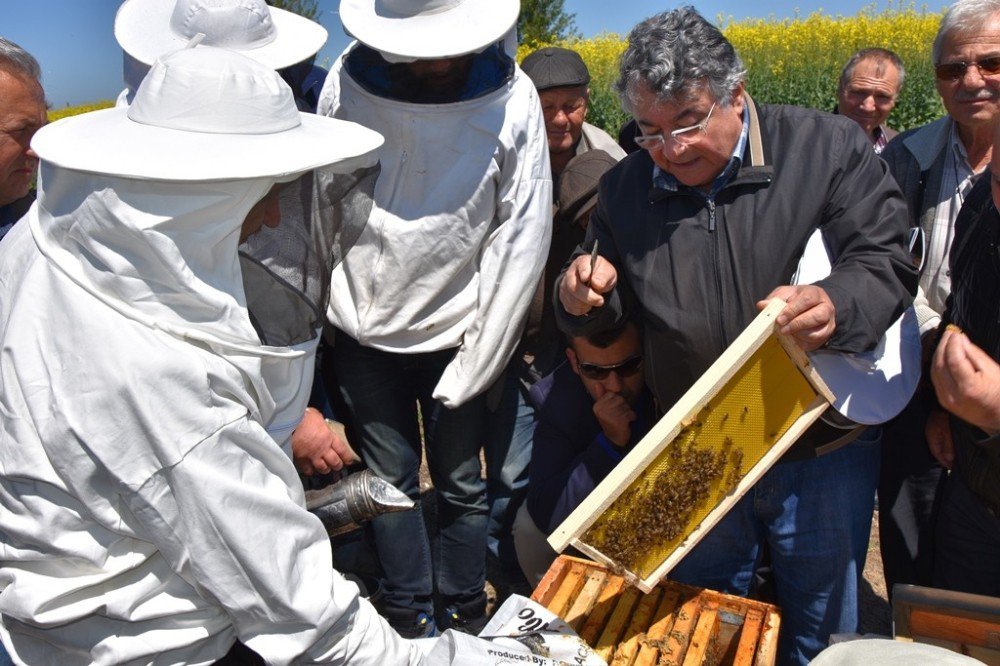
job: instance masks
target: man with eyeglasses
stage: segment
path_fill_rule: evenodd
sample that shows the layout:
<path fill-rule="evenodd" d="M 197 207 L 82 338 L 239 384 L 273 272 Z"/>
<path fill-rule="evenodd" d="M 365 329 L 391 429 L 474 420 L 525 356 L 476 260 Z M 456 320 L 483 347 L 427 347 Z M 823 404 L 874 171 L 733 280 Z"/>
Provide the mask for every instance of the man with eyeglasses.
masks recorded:
<path fill-rule="evenodd" d="M 897 132 L 886 126 L 885 122 L 894 108 L 905 77 L 905 69 L 898 55 L 889 50 L 880 48 L 866 48 L 855 53 L 844 66 L 838 82 L 837 104 L 833 111 L 843 115 L 854 121 L 864 130 L 876 153 L 880 154 Z"/>
<path fill-rule="evenodd" d="M 651 427 L 654 413 L 651 393 L 645 388 L 643 376 L 642 338 L 639 327 L 632 321 L 622 326 L 593 335 L 571 338 L 566 349 L 567 361 L 531 388 L 531 399 L 537 410 L 538 420 L 534 433 L 527 498 L 514 523 L 514 543 L 522 572 L 533 586 L 538 583 L 557 555 L 545 540 L 622 459 Z"/>
<path fill-rule="evenodd" d="M 910 227 L 921 229 L 926 240 L 915 307 L 926 350 L 936 337 L 953 280 L 949 255 L 956 228 L 956 219 L 966 197 L 990 161 L 994 128 L 1000 119 L 1000 0 L 963 0 L 952 5 L 943 17 L 932 50 L 937 89 L 948 115 L 895 137 L 882 154 L 908 202 Z M 935 501 L 944 478 L 944 470 L 930 454 L 924 434 L 929 408 L 920 391 L 903 413 L 885 427 L 882 468 L 879 481 L 880 539 L 886 581 L 890 592 L 896 583 L 931 585 Z"/>
<path fill-rule="evenodd" d="M 757 104 L 746 94 L 744 64 L 721 32 L 688 6 L 650 18 L 631 31 L 616 86 L 625 108 L 637 119 L 644 150 L 626 157 L 603 178 L 586 240 L 561 277 L 556 305 L 560 326 L 571 336 L 607 329 L 631 314 L 643 321 L 645 378 L 661 410 L 669 409 L 725 350 L 772 297 L 788 301 L 776 324 L 806 351 L 822 348 L 845 353 L 869 351 L 911 302 L 917 275 L 905 246 L 906 208 L 894 181 L 852 120 L 814 110 Z M 855 440 L 823 419 L 808 430 L 669 575 L 676 581 L 747 595 L 764 544 L 771 554 L 778 602 L 783 611 L 778 663 L 806 663 L 826 645 L 831 634 L 857 631 L 857 596 L 866 553 L 878 470 L 877 429 L 862 429 Z M 812 285 L 790 286 L 807 241 L 818 229 L 831 256 L 832 273 Z M 589 252 L 596 241 L 600 257 L 592 264 Z"/>

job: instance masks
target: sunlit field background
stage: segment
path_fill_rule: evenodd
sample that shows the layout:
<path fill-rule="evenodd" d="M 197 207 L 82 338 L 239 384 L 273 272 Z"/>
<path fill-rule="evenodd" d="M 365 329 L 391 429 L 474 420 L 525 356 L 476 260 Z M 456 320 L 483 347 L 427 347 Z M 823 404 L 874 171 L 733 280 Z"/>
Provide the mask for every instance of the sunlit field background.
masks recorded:
<path fill-rule="evenodd" d="M 861 48 L 874 47 L 888 48 L 900 55 L 906 70 L 905 84 L 888 124 L 900 130 L 922 125 L 945 113 L 935 89 L 931 57 L 931 46 L 942 15 L 910 7 L 864 11 L 853 17 L 831 16 L 821 13 L 790 19 L 757 19 L 738 22 L 719 17 L 717 21 L 742 58 L 748 70 L 748 92 L 757 102 L 793 104 L 832 111 L 835 103 L 837 82 L 841 68 L 851 55 Z M 592 76 L 589 121 L 614 135 L 627 119 L 612 91 L 612 85 L 617 75 L 617 61 L 625 46 L 624 36 L 605 34 L 591 39 L 566 41 L 553 44 L 576 50 L 587 64 Z M 533 49 L 522 47 L 518 54 L 519 61 Z"/>
<path fill-rule="evenodd" d="M 717 21 L 748 67 L 748 91 L 756 101 L 766 103 L 785 103 L 830 110 L 835 103 L 837 81 L 840 70 L 851 54 L 862 48 L 876 46 L 891 49 L 901 57 L 906 69 L 905 85 L 889 121 L 890 126 L 902 130 L 924 124 L 945 113 L 935 89 L 931 58 L 931 45 L 942 15 L 907 6 L 880 10 L 870 9 L 850 17 L 832 16 L 821 13 L 789 19 L 761 19 L 738 21 L 718 17 Z M 591 104 L 587 120 L 616 136 L 619 129 L 628 119 L 611 88 L 617 74 L 617 61 L 625 46 L 624 35 L 604 34 L 590 39 L 578 39 L 555 43 L 579 52 L 591 71 Z M 111 100 L 49 111 L 50 122 L 64 117 L 111 106 Z M 533 49 L 522 46 L 518 54 L 519 61 Z"/>

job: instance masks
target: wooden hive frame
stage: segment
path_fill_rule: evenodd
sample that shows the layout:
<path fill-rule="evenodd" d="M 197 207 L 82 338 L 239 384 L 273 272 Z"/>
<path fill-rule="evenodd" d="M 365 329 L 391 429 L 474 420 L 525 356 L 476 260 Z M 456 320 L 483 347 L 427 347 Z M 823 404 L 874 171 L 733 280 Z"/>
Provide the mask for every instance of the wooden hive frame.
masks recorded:
<path fill-rule="evenodd" d="M 1000 665 L 1000 599 L 988 596 L 930 588 L 913 585 L 897 584 L 893 589 L 892 607 L 893 613 L 893 634 L 896 639 L 931 644 L 970 656 L 990 665 Z"/>
<path fill-rule="evenodd" d="M 559 553 L 572 546 L 597 561 L 612 567 L 645 592 L 649 592 L 764 474 L 834 400 L 830 391 L 793 339 L 777 332 L 775 322 L 786 302 L 774 298 L 733 343 L 635 447 L 549 537 L 548 542 Z M 748 368 L 781 365 L 790 361 L 806 381 L 798 380 L 799 391 L 808 402 L 798 401 L 794 411 L 781 402 L 781 413 L 759 417 L 774 431 L 760 435 L 760 441 L 754 440 L 756 448 L 770 446 L 742 477 L 730 474 L 727 487 L 718 487 L 722 496 L 711 509 L 698 509 L 705 517 L 698 519 L 698 513 L 676 539 L 677 547 L 656 563 L 631 567 L 625 562 L 619 562 L 586 539 L 588 531 L 654 462 L 663 467 L 668 446 L 678 439 L 675 448 L 682 445 L 678 435 L 684 432 L 688 442 L 696 442 L 705 423 L 712 419 L 712 405 L 724 404 Z M 728 412 L 714 418 L 711 423 L 726 423 Z M 631 495 L 626 495 L 623 504 L 628 507 Z M 761 411 L 768 411 L 768 404 L 764 401 Z M 712 436 L 718 438 L 721 424 Z M 647 557 L 658 558 L 659 554 L 653 553 Z M 726 465 L 734 463 L 726 457 Z"/>
<path fill-rule="evenodd" d="M 555 561 L 534 591 L 531 598 L 563 618 L 594 651 L 611 666 L 688 666 L 726 664 L 741 666 L 769 666 L 775 662 L 780 620 L 778 609 L 769 604 L 666 581 L 647 594 L 642 593 L 603 565 L 562 554 Z"/>

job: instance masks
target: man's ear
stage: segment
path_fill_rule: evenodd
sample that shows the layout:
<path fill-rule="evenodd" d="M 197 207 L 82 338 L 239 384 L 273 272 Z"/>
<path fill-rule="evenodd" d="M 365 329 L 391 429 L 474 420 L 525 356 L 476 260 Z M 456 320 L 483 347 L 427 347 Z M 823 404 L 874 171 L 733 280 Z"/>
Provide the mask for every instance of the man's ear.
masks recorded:
<path fill-rule="evenodd" d="M 577 356 L 572 348 L 568 347 L 566 349 L 566 355 L 571 365 L 573 372 L 579 376 L 580 375 Z"/>

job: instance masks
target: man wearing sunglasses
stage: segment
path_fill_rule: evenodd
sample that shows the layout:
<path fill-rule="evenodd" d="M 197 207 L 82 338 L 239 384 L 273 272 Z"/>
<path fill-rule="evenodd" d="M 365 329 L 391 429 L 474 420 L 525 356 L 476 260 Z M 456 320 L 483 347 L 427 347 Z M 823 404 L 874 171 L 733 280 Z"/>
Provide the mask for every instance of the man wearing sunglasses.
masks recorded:
<path fill-rule="evenodd" d="M 948 256 L 956 229 L 956 219 L 966 197 L 990 161 L 993 132 L 1000 118 L 1000 0 L 963 0 L 951 6 L 942 20 L 932 48 L 937 88 L 948 115 L 921 127 L 902 133 L 890 143 L 882 154 L 908 202 L 911 227 L 922 229 L 926 241 L 915 307 L 926 349 L 936 336 L 953 278 Z M 920 391 L 901 415 L 885 426 L 879 488 L 880 542 L 888 590 L 896 583 L 931 585 L 935 501 L 945 472 L 929 452 L 924 435 L 929 409 Z"/>
<path fill-rule="evenodd" d="M 529 582 L 536 585 L 557 555 L 545 540 L 622 459 L 651 427 L 654 413 L 652 399 L 643 379 L 642 337 L 638 326 L 631 321 L 622 326 L 593 335 L 571 338 L 565 353 L 569 361 L 531 387 L 531 398 L 539 416 L 534 435 L 526 503 L 520 509 L 514 524 L 514 542 L 520 566 Z"/>
<path fill-rule="evenodd" d="M 806 351 L 822 348 L 845 353 L 870 351 L 911 302 L 917 274 L 905 248 L 906 208 L 895 183 L 857 126 L 848 118 L 801 108 L 757 104 L 746 92 L 744 64 L 721 32 L 688 6 L 650 18 L 631 30 L 616 89 L 639 125 L 643 150 L 628 156 L 604 176 L 586 240 L 561 277 L 556 305 L 560 326 L 572 336 L 610 328 L 629 315 L 642 317 L 644 333 L 644 377 L 661 410 L 669 409 L 729 346 L 773 296 L 788 302 L 776 323 Z M 830 634 L 857 631 L 857 589 L 866 554 L 878 467 L 877 428 L 847 443 L 843 431 L 822 420 L 810 428 L 670 573 L 673 580 L 745 595 L 765 543 L 770 553 L 779 603 L 783 611 L 778 663 L 808 663 L 828 642 Z M 831 274 L 813 284 L 790 286 L 806 242 L 818 229 L 833 258 Z M 600 255 L 592 265 L 589 251 L 596 240 Z"/>

